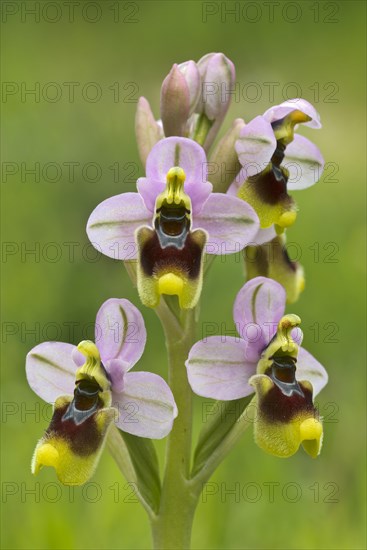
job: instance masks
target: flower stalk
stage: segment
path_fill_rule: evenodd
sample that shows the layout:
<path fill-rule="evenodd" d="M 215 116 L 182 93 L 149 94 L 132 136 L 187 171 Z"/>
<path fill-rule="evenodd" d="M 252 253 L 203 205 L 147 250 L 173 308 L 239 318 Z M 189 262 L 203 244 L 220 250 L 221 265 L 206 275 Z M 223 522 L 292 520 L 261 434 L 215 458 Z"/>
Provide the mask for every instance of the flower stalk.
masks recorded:
<path fill-rule="evenodd" d="M 192 524 L 199 494 L 191 488 L 190 478 L 192 427 L 192 391 L 188 383 L 185 365 L 185 360 L 191 347 L 195 340 L 195 309 L 182 312 L 179 332 L 177 326 L 171 322 L 168 317 L 159 315 L 165 334 L 168 358 L 169 384 L 176 400 L 180 413 L 168 438 L 166 450 L 166 463 L 162 486 L 159 512 L 152 522 L 152 530 L 154 549 L 186 549 L 190 547 Z"/>
<path fill-rule="evenodd" d="M 253 424 L 254 418 L 254 409 L 248 399 L 243 403 L 243 409 L 234 425 L 230 425 L 221 442 L 215 446 L 209 458 L 205 460 L 205 465 L 196 471 L 191 464 L 192 432 L 192 393 L 184 366 L 185 360 L 195 340 L 196 326 L 196 310 L 182 311 L 181 322 L 182 332 L 178 332 L 177 327 L 169 320 L 167 313 L 163 316 L 158 312 L 165 334 L 168 358 L 169 376 L 169 383 L 180 412 L 168 437 L 166 452 L 166 462 L 161 494 L 160 506 L 158 514 L 151 518 L 151 523 L 154 549 L 164 550 L 189 549 L 190 545 L 192 526 L 199 497 L 205 484 L 213 474 L 219 465 L 235 446 L 247 428 Z"/>

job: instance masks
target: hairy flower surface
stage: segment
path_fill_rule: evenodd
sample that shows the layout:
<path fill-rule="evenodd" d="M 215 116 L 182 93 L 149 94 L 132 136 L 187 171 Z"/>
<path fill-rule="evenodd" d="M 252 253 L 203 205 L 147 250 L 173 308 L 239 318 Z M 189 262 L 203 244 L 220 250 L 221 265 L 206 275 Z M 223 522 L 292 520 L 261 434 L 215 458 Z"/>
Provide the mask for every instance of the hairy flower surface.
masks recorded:
<path fill-rule="evenodd" d="M 299 345 L 303 335 L 298 327 L 300 320 L 296 315 L 284 315 L 286 295 L 282 286 L 273 280 L 262 277 L 257 277 L 246 283 L 237 296 L 234 306 L 234 318 L 238 332 L 242 337 L 220 336 L 212 336 L 198 342 L 192 348 L 186 363 L 189 381 L 193 391 L 199 395 L 220 400 L 234 400 L 251 394 L 255 387 L 257 415 L 254 424 L 256 442 L 266 451 L 277 456 L 290 456 L 296 452 L 301 442 L 310 456 L 317 456 L 321 448 L 322 434 L 322 425 L 313 404 L 313 397 L 327 384 L 327 373 L 320 363 Z"/>
<path fill-rule="evenodd" d="M 26 372 L 28 381 L 34 392 L 48 403 L 54 403 L 53 417 L 45 434 L 36 447 L 32 464 L 32 472 L 37 474 L 42 466 L 53 466 L 61 482 L 65 484 L 82 484 L 90 478 L 94 471 L 103 447 L 109 426 L 114 422 L 121 430 L 137 436 L 160 439 L 166 436 L 171 430 L 177 409 L 171 390 L 164 380 L 156 374 L 145 372 L 129 372 L 140 358 L 144 350 L 146 339 L 146 331 L 142 316 L 134 305 L 123 299 L 108 299 L 97 312 L 95 336 L 97 342 L 83 341 L 77 346 L 60 342 L 47 342 L 39 344 L 28 353 L 26 361 Z"/>
<path fill-rule="evenodd" d="M 316 129 L 321 127 L 320 118 L 313 106 L 304 99 L 292 99 L 267 110 L 264 114 L 253 119 L 240 131 L 240 136 L 235 145 L 239 160 L 243 168 L 228 192 L 235 194 L 253 206 L 259 216 L 261 228 L 267 228 L 274 224 L 281 230 L 293 224 L 296 218 L 296 205 L 294 199 L 288 194 L 288 190 L 300 190 L 311 186 L 317 182 L 321 176 L 324 165 L 324 160 L 319 150 L 313 143 L 303 136 L 294 133 L 297 126 L 301 123 Z"/>
<path fill-rule="evenodd" d="M 207 165 L 205 153 L 201 146 L 187 138 L 171 137 L 160 141 L 154 146 L 147 159 L 146 176 L 137 181 L 138 193 L 124 193 L 106 200 L 96 207 L 89 218 L 87 229 L 89 238 L 96 248 L 111 257 L 123 260 L 138 260 L 138 290 L 142 302 L 149 307 L 156 307 L 161 294 L 178 295 L 181 308 L 193 308 L 196 304 L 201 292 L 204 252 L 217 255 L 237 252 L 252 241 L 258 230 L 259 224 L 257 216 L 252 207 L 238 198 L 218 193 L 212 193 L 212 185 L 207 180 Z"/>

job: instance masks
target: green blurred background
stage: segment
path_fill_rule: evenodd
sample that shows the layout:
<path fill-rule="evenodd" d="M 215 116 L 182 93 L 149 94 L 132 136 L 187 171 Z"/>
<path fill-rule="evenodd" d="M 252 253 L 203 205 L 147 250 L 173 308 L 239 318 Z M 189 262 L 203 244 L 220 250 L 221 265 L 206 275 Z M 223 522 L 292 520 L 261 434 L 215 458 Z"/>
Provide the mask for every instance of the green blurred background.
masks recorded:
<path fill-rule="evenodd" d="M 364 212 L 365 178 L 364 103 L 365 83 L 364 34 L 365 2 L 275 2 L 271 8 L 267 2 L 75 2 L 74 11 L 64 2 L 40 2 L 36 15 L 28 13 L 35 2 L 2 2 L 2 81 L 6 83 L 2 100 L 2 205 L 3 254 L 2 381 L 2 547 L 9 549 L 138 549 L 150 546 L 150 532 L 145 516 L 108 453 L 104 453 L 95 476 L 87 488 L 70 490 L 58 485 L 54 472 L 46 468 L 37 479 L 30 474 L 30 461 L 36 442 L 47 425 L 50 411 L 28 388 L 24 370 L 24 356 L 37 343 L 48 338 L 76 342 L 92 335 L 91 325 L 101 302 L 110 297 L 126 297 L 142 309 L 148 329 L 148 345 L 138 368 L 167 375 L 163 338 L 154 312 L 142 307 L 121 263 L 94 254 L 85 235 L 86 220 L 94 207 L 108 196 L 134 189 L 134 180 L 142 173 L 134 138 L 134 118 L 137 98 L 144 94 L 158 117 L 160 84 L 174 62 L 198 58 L 210 51 L 223 51 L 236 65 L 240 96 L 233 102 L 221 132 L 227 129 L 234 117 L 252 118 L 274 104 L 296 95 L 294 83 L 320 112 L 323 124 L 322 131 L 301 130 L 321 148 L 329 168 L 316 186 L 295 195 L 301 211 L 295 227 L 289 231 L 288 241 L 295 243 L 306 271 L 307 287 L 299 302 L 289 310 L 302 316 L 306 347 L 329 369 L 330 383 L 317 400 L 325 420 L 324 449 L 315 462 L 301 451 L 288 461 L 269 457 L 254 445 L 250 430 L 217 472 L 198 508 L 193 534 L 193 548 L 324 549 L 364 549 L 365 425 L 364 304 Z M 216 260 L 203 291 L 201 323 L 215 322 L 224 332 L 233 329 L 232 303 L 243 282 L 242 266 L 236 256 Z M 202 422 L 203 402 L 195 397 L 195 434 Z M 24 172 L 39 162 L 40 178 Z M 269 95 L 269 82 L 276 82 L 274 100 Z M 269 484 L 274 484 L 274 498 L 269 498 Z M 34 88 L 37 95 L 24 95 L 25 90 Z M 159 454 L 163 457 L 164 443 L 158 442 Z M 25 253 L 36 246 L 36 255 Z M 74 178 L 68 175 L 74 162 Z M 67 333 L 74 322 L 74 334 Z M 76 97 L 68 95 L 73 86 Z"/>

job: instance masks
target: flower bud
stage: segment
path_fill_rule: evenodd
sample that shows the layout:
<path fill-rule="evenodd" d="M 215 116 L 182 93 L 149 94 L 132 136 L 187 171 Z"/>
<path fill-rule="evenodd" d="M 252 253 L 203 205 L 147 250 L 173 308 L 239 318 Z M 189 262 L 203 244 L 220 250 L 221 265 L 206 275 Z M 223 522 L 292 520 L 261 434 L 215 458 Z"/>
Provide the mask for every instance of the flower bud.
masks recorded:
<path fill-rule="evenodd" d="M 188 85 L 184 76 L 176 64 L 175 64 L 166 78 L 164 79 L 161 90 L 161 100 L 160 109 L 164 132 L 166 137 L 175 136 L 184 136 L 185 127 L 190 113 L 190 91 Z"/>
<path fill-rule="evenodd" d="M 197 64 L 201 77 L 202 83 L 201 98 L 196 108 L 196 112 L 200 114 L 205 114 L 209 120 L 213 121 L 219 118 L 223 118 L 228 109 L 235 79 L 235 69 L 233 64 L 223 53 L 210 53 L 201 58 Z"/>
<path fill-rule="evenodd" d="M 218 143 L 212 155 L 208 165 L 210 182 L 213 184 L 213 191 L 216 192 L 226 193 L 231 183 L 236 177 L 240 171 L 241 167 L 235 147 L 235 142 L 239 137 L 241 129 L 245 126 L 243 119 L 239 118 L 235 119 L 231 127 Z"/>
<path fill-rule="evenodd" d="M 199 114 L 195 134 L 201 133 L 200 126 L 205 127 L 205 138 L 200 141 L 206 151 L 210 148 L 219 130 L 229 106 L 235 80 L 235 69 L 233 64 L 223 53 L 211 53 L 200 59 L 197 65 L 201 76 L 201 96 L 196 107 L 195 112 Z"/>
<path fill-rule="evenodd" d="M 186 62 L 185 62 L 178 65 L 178 68 L 185 78 L 189 90 L 190 102 L 190 108 L 189 115 L 191 116 L 195 110 L 197 104 L 200 97 L 201 89 L 201 79 L 199 70 L 196 63 L 191 60 Z"/>
<path fill-rule="evenodd" d="M 137 106 L 135 122 L 135 131 L 139 154 L 142 163 L 145 167 L 146 160 L 153 146 L 163 137 L 161 128 L 155 119 L 150 107 L 149 103 L 144 97 L 140 97 Z"/>

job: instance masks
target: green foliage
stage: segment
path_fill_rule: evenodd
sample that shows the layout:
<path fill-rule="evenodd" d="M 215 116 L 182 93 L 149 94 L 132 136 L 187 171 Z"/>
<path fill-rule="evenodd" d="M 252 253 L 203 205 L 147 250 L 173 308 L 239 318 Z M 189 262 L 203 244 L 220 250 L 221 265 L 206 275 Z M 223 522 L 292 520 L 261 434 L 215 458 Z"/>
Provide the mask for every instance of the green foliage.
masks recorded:
<path fill-rule="evenodd" d="M 247 397 L 241 399 L 225 402 L 214 402 L 212 406 L 213 413 L 209 415 L 211 420 L 204 424 L 199 436 L 194 455 L 194 462 L 192 470 L 192 477 L 199 473 L 201 469 L 205 468 L 206 463 L 216 450 L 230 435 L 237 422 L 241 421 L 240 417 L 252 397 Z"/>
<path fill-rule="evenodd" d="M 135 436 L 123 431 L 119 431 L 120 436 L 123 440 L 124 446 L 117 445 L 118 437 L 115 439 L 117 455 L 121 454 L 124 463 L 127 455 L 129 462 L 123 470 L 123 474 L 127 477 L 134 491 L 141 497 L 143 504 L 149 512 L 158 513 L 161 488 L 159 473 L 158 459 L 153 442 L 149 439 Z M 119 453 L 120 447 L 123 452 Z"/>

